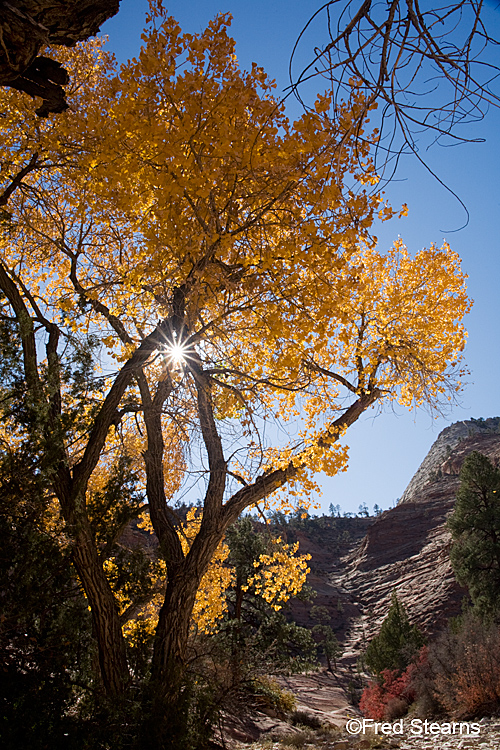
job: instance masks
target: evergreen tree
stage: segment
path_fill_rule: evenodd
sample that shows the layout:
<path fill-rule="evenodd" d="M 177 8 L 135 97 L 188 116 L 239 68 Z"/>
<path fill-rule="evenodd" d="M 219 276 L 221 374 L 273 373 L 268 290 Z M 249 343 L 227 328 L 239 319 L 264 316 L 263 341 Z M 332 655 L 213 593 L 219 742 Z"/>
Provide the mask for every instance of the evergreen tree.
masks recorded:
<path fill-rule="evenodd" d="M 406 609 L 397 598 L 396 591 L 392 591 L 391 604 L 388 614 L 381 627 L 379 634 L 370 641 L 364 656 L 364 662 L 372 673 L 379 674 L 385 669 L 397 669 L 403 671 L 411 661 L 414 656 L 424 643 L 423 637 L 417 626 L 411 624 Z"/>
<path fill-rule="evenodd" d="M 14 452 L 2 444 L 0 448 L 0 578 L 2 582 L 0 594 L 0 745 L 5 750 L 27 747 L 37 750 L 48 747 L 59 747 L 63 740 L 77 730 L 75 708 L 84 696 L 92 678 L 91 619 L 87 604 L 70 564 L 70 549 L 52 531 L 52 509 L 44 491 L 44 480 L 27 445 Z"/>
<path fill-rule="evenodd" d="M 448 526 L 452 532 L 453 540 L 450 556 L 452 566 L 458 581 L 468 588 L 473 603 L 479 614 L 491 614 L 498 613 L 500 609 L 500 469 L 494 466 L 487 457 L 476 451 L 467 456 L 463 464 L 460 475 L 461 483 L 457 496 L 454 512 L 448 521 Z"/>
<path fill-rule="evenodd" d="M 113 736 L 113 748 L 121 748 L 125 724 L 130 723 L 132 701 L 127 704 L 125 717 L 119 717 L 116 706 L 105 700 L 92 631 L 92 616 L 73 564 L 73 551 L 67 527 L 61 529 L 59 510 L 50 485 L 54 469 L 51 450 L 41 450 L 43 439 L 39 421 L 44 412 L 29 400 L 21 366 L 22 358 L 21 338 L 15 322 L 0 315 L 0 536 L 0 746 L 5 750 L 79 747 L 78 737 L 86 736 L 86 748 L 98 747 L 116 732 L 108 724 L 110 715 L 122 722 L 119 741 Z M 147 581 L 140 565 L 145 556 L 141 550 L 127 550 L 118 539 L 129 518 L 128 509 L 139 501 L 132 488 L 133 478 L 125 458 L 110 469 L 108 481 L 89 496 L 88 513 L 103 559 L 115 561 L 116 577 L 126 578 L 130 598 L 147 595 Z M 74 408 L 67 416 L 67 427 L 82 419 L 83 403 L 90 410 L 88 352 L 67 344 L 68 357 L 61 367 L 61 374 L 72 394 Z M 138 651 L 130 648 L 130 661 L 137 676 Z M 39 381 L 43 388 L 50 388 L 47 377 Z"/>
<path fill-rule="evenodd" d="M 328 669 L 331 673 L 336 667 L 336 659 L 342 654 L 342 649 L 330 624 L 331 617 L 327 607 L 321 606 L 315 606 L 311 608 L 311 617 L 318 622 L 312 629 L 313 633 L 318 640 L 318 643 L 326 658 Z"/>

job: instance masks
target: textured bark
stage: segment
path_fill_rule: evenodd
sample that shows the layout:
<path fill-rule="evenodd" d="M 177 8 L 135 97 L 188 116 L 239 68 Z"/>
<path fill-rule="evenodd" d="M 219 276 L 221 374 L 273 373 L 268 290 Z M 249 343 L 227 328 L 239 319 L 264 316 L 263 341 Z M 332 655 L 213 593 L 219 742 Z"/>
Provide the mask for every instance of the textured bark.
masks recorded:
<path fill-rule="evenodd" d="M 36 113 L 43 117 L 50 112 L 60 112 L 67 108 L 62 86 L 68 82 L 67 73 L 59 64 L 49 58 L 36 56 L 42 47 L 53 45 L 73 46 L 77 41 L 82 41 L 97 33 L 102 23 L 118 12 L 119 0 L 75 0 L 68 2 L 61 0 L 0 0 L 0 84 L 12 87 L 43 99 L 43 103 Z"/>
<path fill-rule="evenodd" d="M 173 522 L 169 514 L 169 509 L 165 492 L 164 469 L 164 443 L 161 416 L 164 403 L 171 391 L 172 386 L 170 378 L 159 381 L 154 399 L 151 394 L 144 372 L 140 371 L 136 376 L 139 385 L 147 434 L 147 449 L 143 454 L 146 472 L 146 492 L 149 504 L 151 520 L 157 536 L 164 559 L 168 566 L 181 564 L 183 557 L 182 547 Z"/>
<path fill-rule="evenodd" d="M 208 523 L 198 533 L 188 554 L 180 564 L 170 566 L 168 573 L 168 581 L 164 601 L 160 611 L 156 634 L 152 666 L 152 679 L 160 688 L 160 692 L 171 693 L 170 674 L 184 668 L 192 612 L 197 592 L 202 579 L 208 568 L 218 546 L 224 537 L 227 528 L 219 517 Z"/>
<path fill-rule="evenodd" d="M 169 706 L 175 706 L 180 694 L 185 665 L 191 615 L 198 588 L 218 545 L 222 540 L 228 526 L 233 523 L 244 509 L 282 486 L 296 475 L 301 466 L 291 464 L 286 468 L 266 473 L 234 495 L 226 504 L 222 503 L 226 474 L 226 466 L 213 414 L 209 382 L 199 366 L 191 366 L 198 393 L 198 412 L 201 428 L 210 466 L 210 478 L 205 499 L 202 524 L 189 552 L 183 561 L 167 563 L 168 571 L 168 583 L 164 602 L 159 615 L 152 665 L 153 704 L 157 708 L 152 712 L 156 718 Z M 322 444 L 326 447 L 333 445 L 346 427 L 350 425 L 379 398 L 380 393 L 376 388 L 361 395 L 333 424 L 338 429 L 330 436 L 323 439 Z M 152 468 L 151 455 L 146 465 L 149 474 Z M 158 460 L 162 454 L 158 449 Z"/>
<path fill-rule="evenodd" d="M 129 674 L 125 647 L 119 615 L 114 597 L 100 562 L 94 540 L 89 529 L 80 529 L 75 535 L 75 544 L 73 550 L 73 561 L 91 607 L 95 636 L 97 641 L 100 671 L 106 693 L 114 696 L 123 694 L 129 681 Z"/>
<path fill-rule="evenodd" d="M 187 565 L 183 564 L 179 567 L 178 571 L 170 576 L 167 587 L 164 602 L 160 611 L 155 641 L 155 646 L 152 670 L 153 681 L 160 685 L 166 694 L 177 687 L 172 685 L 169 679 L 172 672 L 184 667 L 191 615 L 201 577 L 191 575 L 186 569 Z"/>
<path fill-rule="evenodd" d="M 0 286 L 9 301 L 18 321 L 22 344 L 24 369 L 30 402 L 41 407 L 45 400 L 47 408 L 44 415 L 41 408 L 37 417 L 44 419 L 43 430 L 47 448 L 46 452 L 54 491 L 59 501 L 72 543 L 73 561 L 90 605 L 98 647 L 101 675 L 106 692 L 110 695 L 121 695 L 127 686 L 129 675 L 124 642 L 116 602 L 104 572 L 85 507 L 85 493 L 88 480 L 97 463 L 101 448 L 116 412 L 116 407 L 133 375 L 134 363 L 148 357 L 151 349 L 150 339 L 146 340 L 121 370 L 96 419 L 90 438 L 93 442 L 71 474 L 68 467 L 61 422 L 61 385 L 59 377 L 59 358 L 57 352 L 59 333 L 57 326 L 40 317 L 38 323 L 42 322 L 49 334 L 46 348 L 50 397 L 44 392 L 38 371 L 37 348 L 33 320 L 17 285 L 0 262 Z"/>
<path fill-rule="evenodd" d="M 62 85 L 69 83 L 69 77 L 62 65 L 48 58 L 39 56 L 31 63 L 27 69 L 8 84 L 12 88 L 25 92 L 34 98 L 38 97 L 42 99 L 42 105 L 36 109 L 36 114 L 42 117 L 46 116 L 50 113 L 59 113 L 68 108 Z"/>
<path fill-rule="evenodd" d="M 159 622 L 156 630 L 150 683 L 144 713 L 146 718 L 143 741 L 150 750 L 174 750 L 178 745 L 178 741 L 186 736 L 190 706 L 190 692 L 186 683 L 186 655 L 192 611 L 201 577 L 188 570 L 189 565 L 186 560 L 174 571 L 170 565 L 169 577 L 164 602 L 159 614 Z"/>

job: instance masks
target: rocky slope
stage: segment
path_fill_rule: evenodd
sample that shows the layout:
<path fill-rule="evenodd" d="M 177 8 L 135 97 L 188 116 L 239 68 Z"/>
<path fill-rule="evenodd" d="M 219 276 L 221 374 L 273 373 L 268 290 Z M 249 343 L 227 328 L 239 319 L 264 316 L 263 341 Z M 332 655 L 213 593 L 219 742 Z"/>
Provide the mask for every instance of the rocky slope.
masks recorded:
<path fill-rule="evenodd" d="M 440 434 L 408 486 L 399 505 L 375 518 L 328 518 L 310 519 L 285 531 L 290 541 L 300 541 L 300 551 L 312 554 L 309 583 L 318 593 L 312 605 L 328 607 L 331 625 L 345 648 L 345 664 L 353 666 L 365 645 L 378 631 L 389 608 L 392 591 L 396 589 L 400 599 L 406 606 L 412 619 L 430 636 L 441 629 L 449 618 L 459 613 L 465 591 L 456 583 L 449 561 L 450 536 L 445 521 L 452 510 L 459 485 L 459 473 L 464 458 L 472 451 L 479 451 L 500 463 L 500 417 L 484 420 L 469 420 L 451 425 Z M 296 602 L 292 608 L 293 618 L 303 626 L 312 627 L 311 604 Z"/>
<path fill-rule="evenodd" d="M 479 451 L 500 463 L 500 417 L 483 420 L 469 420 L 454 424 L 442 431 L 409 484 L 399 504 L 376 518 L 323 518 L 311 519 L 286 528 L 287 541 L 299 541 L 301 552 L 311 553 L 309 584 L 317 591 L 313 604 L 297 602 L 292 605 L 292 617 L 303 626 L 312 627 L 311 606 L 324 606 L 329 610 L 331 626 L 345 647 L 345 663 L 353 666 L 366 644 L 378 631 L 389 609 L 392 591 L 396 589 L 400 599 L 408 609 L 411 618 L 430 636 L 441 629 L 449 618 L 459 613 L 465 592 L 456 582 L 449 561 L 450 535 L 446 527 L 446 521 L 453 508 L 459 484 L 459 473 L 464 458 L 472 451 Z"/>
<path fill-rule="evenodd" d="M 429 636 L 441 629 L 449 618 L 459 613 L 465 591 L 456 583 L 449 561 L 450 535 L 446 528 L 446 520 L 453 507 L 459 483 L 459 472 L 464 459 L 471 451 L 478 450 L 500 464 L 500 419 L 470 420 L 452 425 L 440 434 L 411 481 L 399 505 L 375 518 L 314 518 L 287 525 L 285 532 L 289 541 L 300 541 L 300 551 L 312 554 L 309 583 L 318 593 L 312 603 L 295 602 L 291 615 L 302 625 L 312 628 L 311 606 L 328 607 L 331 624 L 343 646 L 343 655 L 338 661 L 334 675 L 326 671 L 308 675 L 294 675 L 280 680 L 283 687 L 295 693 L 298 709 L 343 731 L 347 717 L 357 714 L 351 703 L 359 680 L 355 666 L 367 643 L 379 630 L 389 608 L 392 591 L 396 589 L 400 600 L 406 605 L 411 617 Z M 310 741 L 311 747 L 340 748 L 397 747 L 403 750 L 437 746 L 434 738 L 392 737 L 378 745 L 373 743 L 374 738 L 346 736 L 345 732 L 335 739 Z M 487 725 L 479 738 L 439 737 L 439 748 L 454 750 L 463 747 L 497 747 L 499 727 Z M 283 726 L 279 719 L 262 716 L 253 726 L 253 735 L 272 736 L 292 729 Z M 247 727 L 245 731 L 247 741 L 253 736 Z"/>
<path fill-rule="evenodd" d="M 420 496 L 425 495 L 425 488 L 440 476 L 443 467 L 452 453 L 463 443 L 466 449 L 468 439 L 477 436 L 480 442 L 485 435 L 500 437 L 500 417 L 495 417 L 486 419 L 473 419 L 457 422 L 447 427 L 441 432 L 408 485 L 400 499 L 400 503 L 411 502 Z M 478 450 L 478 448 L 473 448 L 469 450 Z"/>
<path fill-rule="evenodd" d="M 500 446 L 499 417 L 485 420 L 470 420 L 451 425 L 440 434 L 408 486 L 398 506 L 385 512 L 370 525 L 360 545 L 336 565 L 329 575 L 329 582 L 344 590 L 360 614 L 351 619 L 349 632 L 345 643 L 347 652 L 355 656 L 378 630 L 388 611 L 392 590 L 396 589 L 400 599 L 406 606 L 413 620 L 430 636 L 443 626 L 448 618 L 459 613 L 464 592 L 456 583 L 449 561 L 450 535 L 445 525 L 447 517 L 452 510 L 459 485 L 459 472 L 464 459 L 472 450 L 481 452 L 500 463 Z"/>
<path fill-rule="evenodd" d="M 451 425 L 440 434 L 408 486 L 400 503 L 376 518 L 354 519 L 315 519 L 287 532 L 300 541 L 300 550 L 312 554 L 310 584 L 318 592 L 313 605 L 326 606 L 330 613 L 332 626 L 345 648 L 341 666 L 352 674 L 358 657 L 368 642 L 378 631 L 389 609 L 392 591 L 396 588 L 398 596 L 408 609 L 411 618 L 429 636 L 441 629 L 449 618 L 459 613 L 465 592 L 456 582 L 449 561 L 450 535 L 446 527 L 446 519 L 452 510 L 459 485 L 459 473 L 464 457 L 474 450 L 481 452 L 500 463 L 500 417 L 483 420 L 469 420 Z M 314 622 L 310 614 L 311 604 L 296 603 L 292 609 L 293 617 L 302 625 L 312 627 Z"/>
<path fill-rule="evenodd" d="M 449 561 L 450 536 L 446 528 L 446 520 L 453 507 L 459 483 L 459 472 L 464 459 L 474 449 L 500 463 L 500 418 L 484 420 L 470 420 L 452 425 L 440 434 L 396 507 L 375 518 L 314 518 L 289 524 L 279 532 L 291 541 L 299 540 L 301 552 L 311 553 L 309 584 L 317 591 L 313 603 L 295 602 L 290 615 L 306 628 L 315 625 L 310 608 L 319 605 L 329 610 L 331 625 L 342 643 L 343 653 L 333 674 L 326 671 L 280 678 L 282 687 L 293 692 L 297 701 L 297 709 L 331 727 L 330 736 L 312 735 L 306 739 L 303 731 L 286 724 L 273 712 L 249 717 L 238 727 L 232 726 L 232 737 L 247 742 L 260 736 L 260 741 L 252 746 L 256 750 L 270 747 L 270 738 L 286 735 L 287 740 L 271 744 L 277 750 L 290 745 L 339 750 L 356 750 L 377 747 L 413 750 L 437 747 L 448 750 L 470 747 L 488 749 L 498 746 L 500 726 L 498 722 L 482 720 L 480 737 L 413 737 L 406 732 L 404 736 L 380 737 L 345 734 L 346 719 L 357 714 L 352 702 L 360 683 L 355 664 L 367 643 L 378 631 L 389 609 L 392 591 L 396 589 L 400 599 L 406 606 L 411 617 L 429 636 L 442 628 L 450 617 L 459 613 L 464 592 L 456 583 Z"/>

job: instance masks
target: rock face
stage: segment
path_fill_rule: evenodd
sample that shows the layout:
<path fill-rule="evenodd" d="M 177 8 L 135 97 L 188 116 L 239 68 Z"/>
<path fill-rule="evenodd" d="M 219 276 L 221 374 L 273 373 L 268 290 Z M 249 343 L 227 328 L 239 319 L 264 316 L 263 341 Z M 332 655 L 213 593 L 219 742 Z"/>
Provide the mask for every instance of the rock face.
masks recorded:
<path fill-rule="evenodd" d="M 287 528 L 288 541 L 299 541 L 301 552 L 311 553 L 309 584 L 318 593 L 312 603 L 328 609 L 330 624 L 342 644 L 343 654 L 337 662 L 334 674 L 324 671 L 315 675 L 294 675 L 281 679 L 282 685 L 296 695 L 298 708 L 322 721 L 344 727 L 346 720 L 356 712 L 351 702 L 362 686 L 356 667 L 358 659 L 373 636 L 378 633 L 390 607 L 391 594 L 395 588 L 411 619 L 430 637 L 444 626 L 449 618 L 460 613 L 462 600 L 466 592 L 456 582 L 449 561 L 450 536 L 445 522 L 453 508 L 459 484 L 459 472 L 464 459 L 471 451 L 479 451 L 500 464 L 500 418 L 484 420 L 469 420 L 451 425 L 440 434 L 409 485 L 400 504 L 375 518 L 326 518 L 310 519 L 297 529 Z M 438 747 L 453 750 L 468 746 L 488 749 L 499 746 L 498 727 L 491 728 L 482 720 L 481 738 L 441 737 Z M 302 626 L 313 628 L 314 620 L 311 604 L 296 602 L 290 607 L 293 618 Z M 435 739 L 405 737 L 396 738 L 401 750 L 436 748 Z M 373 745 L 365 738 L 358 742 L 345 739 L 327 747 L 364 748 Z"/>
<path fill-rule="evenodd" d="M 41 117 L 51 112 L 61 112 L 67 107 L 62 86 L 68 82 L 66 71 L 56 62 L 46 57 L 36 57 L 41 47 L 55 45 L 72 46 L 78 41 L 84 40 L 97 33 L 102 23 L 118 12 L 119 0 L 74 0 L 70 3 L 63 0 L 0 0 L 0 85 L 7 85 L 43 99 L 42 106 L 36 111 Z"/>
<path fill-rule="evenodd" d="M 396 589 L 399 598 L 406 606 L 412 619 L 429 635 L 439 631 L 449 618 L 458 614 L 465 591 L 457 584 L 449 560 L 450 534 L 446 527 L 446 520 L 453 508 L 459 484 L 459 472 L 464 459 L 471 451 L 479 451 L 495 462 L 500 462 L 500 448 L 499 417 L 486 420 L 470 420 L 451 425 L 440 434 L 411 482 L 398 506 L 382 514 L 370 526 L 361 544 L 345 561 L 345 570 L 330 574 L 356 603 L 360 614 L 352 623 L 346 645 L 353 655 L 363 650 L 367 641 L 377 633 L 390 605 L 391 592 Z"/>
<path fill-rule="evenodd" d="M 479 451 L 500 464 L 500 417 L 483 420 L 469 420 L 454 424 L 442 431 L 410 483 L 400 503 L 374 519 L 329 519 L 336 529 L 310 528 L 298 534 L 300 551 L 312 553 L 310 584 L 318 592 L 314 604 L 328 607 L 331 617 L 331 624 L 345 648 L 344 663 L 352 666 L 369 641 L 378 631 L 388 612 L 392 591 L 396 588 L 399 599 L 407 606 L 410 617 L 426 634 L 431 635 L 441 629 L 449 618 L 460 613 L 462 600 L 466 592 L 457 584 L 449 562 L 450 535 L 446 527 L 446 520 L 453 508 L 459 484 L 459 472 L 464 459 L 471 451 Z M 293 605 L 293 616 L 302 624 L 310 627 L 314 624 L 305 605 Z M 334 540 L 339 537 L 343 539 L 347 535 L 348 541 L 334 547 Z M 346 525 L 346 529 L 340 529 L 339 523 Z"/>
<path fill-rule="evenodd" d="M 460 443 L 466 442 L 468 438 L 476 434 L 481 435 L 498 435 L 500 431 L 500 418 L 496 417 L 485 419 L 473 419 L 457 422 L 444 429 L 439 435 L 405 490 L 399 503 L 411 502 L 425 490 L 426 485 L 436 479 L 446 460 Z"/>

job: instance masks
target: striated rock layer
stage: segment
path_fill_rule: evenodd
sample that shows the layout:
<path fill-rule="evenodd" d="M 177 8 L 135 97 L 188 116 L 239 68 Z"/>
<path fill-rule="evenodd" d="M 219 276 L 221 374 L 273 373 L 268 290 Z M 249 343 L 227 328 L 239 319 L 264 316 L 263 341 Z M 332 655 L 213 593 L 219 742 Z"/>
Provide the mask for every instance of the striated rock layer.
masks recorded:
<path fill-rule="evenodd" d="M 456 582 L 449 560 L 450 535 L 446 527 L 446 521 L 453 508 L 459 484 L 459 472 L 464 459 L 471 451 L 480 451 L 500 464 L 500 417 L 483 420 L 469 420 L 451 425 L 440 434 L 408 486 L 400 504 L 375 518 L 329 519 L 327 527 L 319 518 L 308 528 L 296 533 L 301 552 L 309 552 L 312 556 L 309 583 L 318 592 L 313 605 L 321 605 L 329 610 L 331 625 L 345 647 L 344 663 L 352 666 L 369 641 L 378 631 L 389 609 L 392 591 L 396 589 L 398 596 L 408 609 L 411 620 L 430 636 L 440 630 L 449 618 L 460 613 L 465 592 Z M 315 622 L 310 613 L 311 605 L 296 603 L 292 607 L 292 617 L 303 626 L 312 627 Z"/>
<path fill-rule="evenodd" d="M 457 422 L 447 427 L 441 432 L 408 485 L 400 499 L 400 503 L 411 502 L 424 492 L 427 485 L 439 477 L 448 458 L 462 443 L 466 447 L 467 440 L 477 435 L 480 442 L 485 435 L 499 436 L 500 430 L 500 417 L 495 417 L 486 419 L 473 419 Z M 470 453 L 470 450 L 480 450 L 477 448 L 466 448 Z"/>
<path fill-rule="evenodd" d="M 372 523 L 359 547 L 344 562 L 344 570 L 333 571 L 330 577 L 348 593 L 358 608 L 359 616 L 352 621 L 346 644 L 353 656 L 363 650 L 367 641 L 377 633 L 390 605 L 391 592 L 395 589 L 413 619 L 429 636 L 441 629 L 449 618 L 458 614 L 465 591 L 457 584 L 449 560 L 450 534 L 446 527 L 446 521 L 453 508 L 459 484 L 459 472 L 464 459 L 471 451 L 480 451 L 495 462 L 500 462 L 500 434 L 497 430 L 500 420 L 494 418 L 486 420 L 472 420 L 455 424 L 443 431 L 434 444 L 411 482 L 398 506 L 385 512 Z"/>

